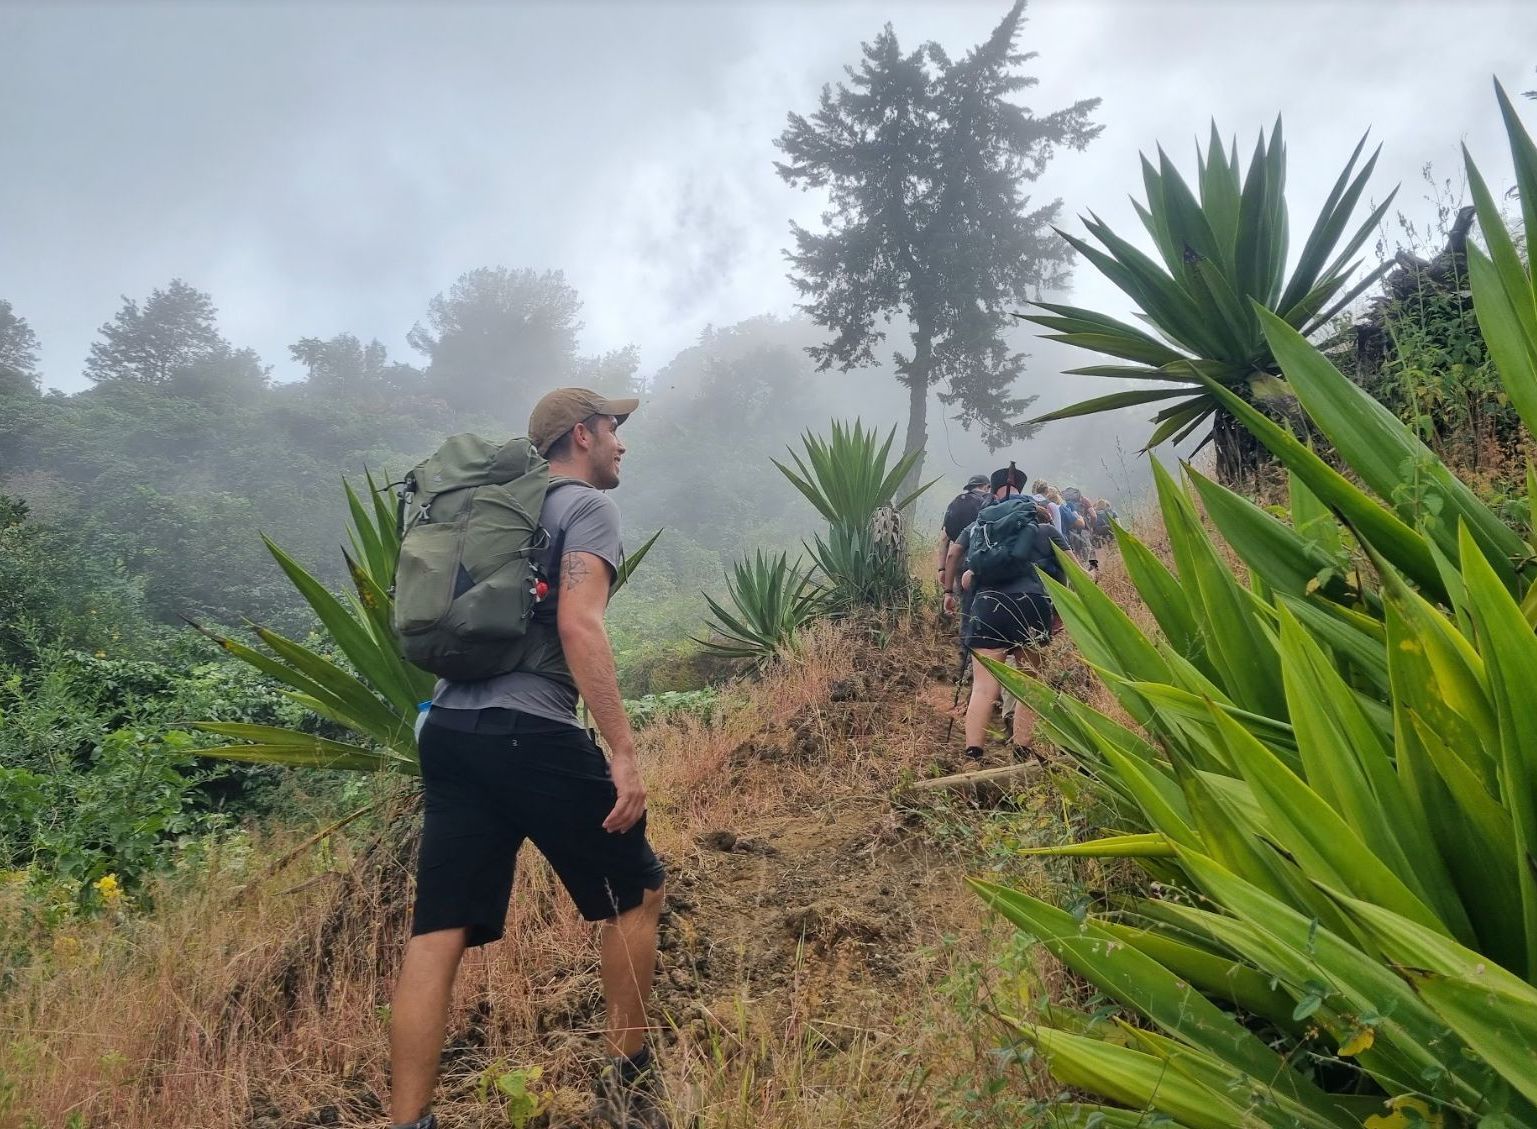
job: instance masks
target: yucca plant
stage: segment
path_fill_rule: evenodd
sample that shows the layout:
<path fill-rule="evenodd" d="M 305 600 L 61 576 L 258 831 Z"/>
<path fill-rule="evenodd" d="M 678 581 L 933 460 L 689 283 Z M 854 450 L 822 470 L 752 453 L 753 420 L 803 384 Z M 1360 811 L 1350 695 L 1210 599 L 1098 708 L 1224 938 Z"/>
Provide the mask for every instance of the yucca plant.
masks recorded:
<path fill-rule="evenodd" d="M 1265 309 L 1307 336 L 1372 284 L 1392 264 L 1385 264 L 1347 290 L 1348 280 L 1358 266 L 1355 257 L 1393 200 L 1393 194 L 1353 229 L 1350 220 L 1377 160 L 1375 151 L 1357 172 L 1366 141 L 1363 137 L 1332 189 L 1288 275 L 1289 226 L 1285 193 L 1286 159 L 1280 118 L 1268 138 L 1261 132 L 1246 172 L 1241 167 L 1235 142 L 1226 150 L 1214 123 L 1206 152 L 1197 151 L 1197 182 L 1193 191 L 1160 147 L 1157 164 L 1142 158 L 1146 203 L 1133 203 L 1157 250 L 1157 259 L 1140 250 L 1091 213 L 1083 222 L 1100 247 L 1063 231 L 1058 233 L 1134 301 L 1149 330 L 1085 309 L 1053 303 L 1037 303 L 1046 313 L 1021 316 L 1049 330 L 1047 337 L 1128 362 L 1071 370 L 1079 374 L 1158 381 L 1159 387 L 1123 391 L 1097 397 L 1042 416 L 1036 423 L 1166 400 L 1146 447 L 1186 439 L 1211 421 L 1220 480 L 1233 481 L 1253 468 L 1255 445 L 1208 386 L 1212 381 L 1248 400 L 1274 389 L 1278 368 L 1258 313 Z"/>
<path fill-rule="evenodd" d="M 1139 1025 L 1053 1006 L 1010 1019 L 1060 1082 L 1112 1104 L 1065 1105 L 1063 1124 L 1146 1124 L 1150 1114 L 1182 1126 L 1537 1126 L 1537 707 L 1529 691 L 1537 655 L 1527 546 L 1472 497 L 1404 428 L 1273 315 L 1259 314 L 1268 341 L 1310 418 L 1368 490 L 1359 489 L 1213 379 L 1205 383 L 1293 473 L 1291 526 L 1187 468 L 1186 477 L 1217 531 L 1250 569 L 1247 584 L 1228 571 L 1189 494 L 1154 464 L 1174 568 L 1118 529 L 1128 571 L 1161 630 L 1149 638 L 1069 559 L 1069 584 L 1052 587 L 1059 611 L 1085 657 L 1135 725 L 1128 726 L 1017 672 L 995 668 L 1005 687 L 1040 713 L 1044 730 L 1084 767 L 1113 824 L 1110 838 L 1040 852 L 1133 858 L 1160 883 L 1155 896 L 1119 898 L 1083 918 L 992 883 L 974 883 L 984 899 L 1143 1022 Z M 1515 318 L 1480 320 L 1507 383 L 1528 380 Z M 1474 290 L 1497 282 L 1508 305 L 1524 297 L 1488 215 L 1483 218 L 1493 253 Z M 1535 186 L 1532 144 L 1502 97 L 1518 166 Z"/>
<path fill-rule="evenodd" d="M 350 518 L 351 551 L 343 551 L 354 590 L 339 598 L 271 539 L 262 537 L 271 554 L 318 619 L 328 646 L 315 649 L 257 624 L 251 627 L 266 652 L 199 627 L 228 653 L 281 683 L 287 696 L 351 733 L 352 740 L 338 741 L 283 727 L 209 721 L 196 723 L 197 728 L 241 743 L 201 750 L 200 755 L 226 760 L 303 767 L 420 774 L 414 729 L 419 704 L 431 697 L 435 677 L 403 660 L 391 624 L 396 561 L 400 550 L 396 514 L 370 474 L 367 478 L 368 505 L 344 479 Z M 617 592 L 661 535 L 659 529 L 622 565 L 614 587 Z"/>
<path fill-rule="evenodd" d="M 748 658 L 761 665 L 794 642 L 795 634 L 818 613 L 824 596 L 812 581 L 809 569 L 801 570 L 782 553 L 770 558 L 759 550 L 752 559 L 735 563 L 727 578 L 729 608 L 706 593 L 705 598 L 714 619 L 708 625 L 713 635 L 697 642 L 713 653 L 727 658 Z"/>

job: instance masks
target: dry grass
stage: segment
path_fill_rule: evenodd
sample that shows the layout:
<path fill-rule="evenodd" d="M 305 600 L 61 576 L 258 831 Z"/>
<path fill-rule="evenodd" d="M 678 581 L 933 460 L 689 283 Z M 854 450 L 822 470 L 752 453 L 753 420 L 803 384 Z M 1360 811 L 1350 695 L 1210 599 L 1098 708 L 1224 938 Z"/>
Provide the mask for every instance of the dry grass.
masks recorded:
<path fill-rule="evenodd" d="M 1013 1067 L 1000 1094 L 985 1096 L 997 1029 L 974 1009 L 993 992 L 1010 1002 L 1009 931 L 988 924 L 961 882 L 987 844 L 966 812 L 938 829 L 892 807 L 888 793 L 905 780 L 954 768 L 933 698 L 951 674 L 952 643 L 922 614 L 901 623 L 824 625 L 764 680 L 736 688 L 715 720 L 662 721 L 643 732 L 642 753 L 653 798 L 652 836 L 672 875 L 657 999 L 669 1096 L 699 1127 L 941 1126 L 964 1103 L 972 1125 L 1017 1125 L 1019 1103 L 1040 1095 Z M 251 836 L 154 891 L 155 907 L 18 938 L 22 890 L 0 888 L 0 944 L 19 957 L 0 1003 L 0 1126 L 248 1126 L 252 1129 L 383 1124 L 389 996 L 407 921 L 415 814 L 403 796 L 379 832 L 352 831 L 307 850 L 278 874 L 261 873 L 304 835 Z M 537 855 L 525 851 L 504 941 L 469 955 L 460 979 L 438 1107 L 448 1125 L 507 1125 L 501 1110 L 475 1095 L 481 1073 L 538 1066 L 548 1125 L 579 1124 L 601 1024 L 594 939 Z M 736 849 L 710 849 L 710 834 L 732 832 Z M 1027 884 L 1047 881 L 1037 869 L 1018 876 Z"/>

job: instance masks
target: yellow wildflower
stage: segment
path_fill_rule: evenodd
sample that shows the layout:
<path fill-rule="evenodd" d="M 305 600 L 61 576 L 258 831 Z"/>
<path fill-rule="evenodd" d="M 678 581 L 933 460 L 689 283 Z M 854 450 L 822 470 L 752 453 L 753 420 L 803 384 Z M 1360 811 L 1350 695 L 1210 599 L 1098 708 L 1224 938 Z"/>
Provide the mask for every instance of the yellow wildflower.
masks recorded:
<path fill-rule="evenodd" d="M 96 881 L 93 886 L 107 904 L 111 905 L 123 896 L 118 879 L 115 874 L 109 873 Z"/>
<path fill-rule="evenodd" d="M 1346 1057 L 1358 1055 L 1373 1047 L 1375 1034 L 1374 1028 L 1367 1026 L 1359 1029 L 1346 1041 L 1339 1048 L 1338 1054 L 1342 1057 Z"/>

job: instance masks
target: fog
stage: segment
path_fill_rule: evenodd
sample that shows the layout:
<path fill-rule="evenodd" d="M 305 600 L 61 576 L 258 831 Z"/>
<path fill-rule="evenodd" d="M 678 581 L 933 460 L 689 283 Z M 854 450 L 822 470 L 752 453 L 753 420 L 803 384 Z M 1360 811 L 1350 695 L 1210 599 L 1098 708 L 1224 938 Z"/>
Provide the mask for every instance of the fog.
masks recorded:
<path fill-rule="evenodd" d="M 426 366 L 406 341 L 434 298 L 475 267 L 562 271 L 582 301 L 577 349 L 590 358 L 634 346 L 647 407 L 661 422 L 690 418 L 683 356 L 711 331 L 770 316 L 795 351 L 826 336 L 797 317 L 783 254 L 792 220 L 815 228 L 825 202 L 776 176 L 774 140 L 889 20 L 908 50 L 932 38 L 957 55 L 984 39 L 1008 7 L 1003 3 L 568 3 L 564 4 L 12 3 L 0 5 L 0 153 L 0 292 L 37 332 L 42 386 L 78 394 L 92 341 L 122 303 L 178 278 L 211 295 L 229 345 L 253 350 L 281 386 L 306 375 L 288 348 L 301 337 L 379 339 L 393 361 Z M 1510 179 L 1490 78 L 1519 91 L 1537 84 L 1537 6 L 1529 3 L 1260 3 L 1033 0 L 1020 41 L 1040 84 L 1021 97 L 1040 114 L 1095 96 L 1103 132 L 1084 152 L 1059 151 L 1033 190 L 1033 204 L 1061 197 L 1069 231 L 1091 210 L 1133 237 L 1139 230 L 1128 197 L 1141 192 L 1137 156 L 1162 143 L 1187 171 L 1212 119 L 1246 151 L 1258 130 L 1285 114 L 1294 243 L 1363 131 L 1384 147 L 1373 196 L 1403 184 L 1399 207 L 1421 223 L 1429 212 L 1420 170 L 1457 180 L 1462 142 L 1501 186 Z M 1146 410 L 1051 426 L 1016 450 L 990 452 L 931 402 L 928 473 L 945 476 L 936 497 L 969 473 L 1014 456 L 1030 471 L 1131 495 L 1145 480 Z M 837 414 L 891 427 L 906 420 L 905 396 L 885 363 L 865 371 L 817 373 L 799 360 L 805 395 L 776 404 L 770 447 Z M 1102 381 L 1061 375 L 1088 358 L 1017 330 L 1011 343 L 1032 357 L 1018 388 L 1037 412 L 1109 390 Z M 369 408 L 373 437 L 328 452 L 420 454 L 436 423 L 392 420 L 388 404 Z M 1125 317 L 1125 300 L 1082 262 L 1068 287 L 1072 302 Z M 75 495 L 27 469 L 33 500 Z M 770 494 L 780 487 L 767 463 L 730 472 L 760 476 Z M 24 462 L 12 448 L 3 488 L 15 491 Z M 897 324 L 880 355 L 906 342 Z"/>

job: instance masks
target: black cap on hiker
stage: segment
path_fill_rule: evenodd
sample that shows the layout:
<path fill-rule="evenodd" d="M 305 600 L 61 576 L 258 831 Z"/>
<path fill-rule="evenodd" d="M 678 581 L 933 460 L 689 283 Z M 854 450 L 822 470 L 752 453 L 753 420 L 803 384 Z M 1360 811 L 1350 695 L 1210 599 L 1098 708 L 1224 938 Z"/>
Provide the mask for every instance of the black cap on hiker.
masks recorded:
<path fill-rule="evenodd" d="M 969 477 L 965 484 L 965 488 L 969 490 L 989 485 L 989 478 L 984 475 L 976 474 Z"/>
<path fill-rule="evenodd" d="M 990 482 L 991 489 L 995 491 L 1007 485 L 1023 491 L 1025 483 L 1025 474 L 1011 465 L 997 470 L 991 475 Z"/>

